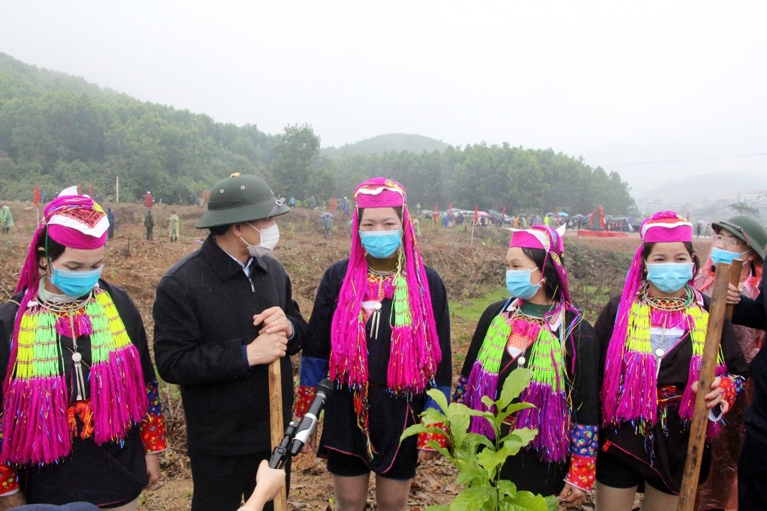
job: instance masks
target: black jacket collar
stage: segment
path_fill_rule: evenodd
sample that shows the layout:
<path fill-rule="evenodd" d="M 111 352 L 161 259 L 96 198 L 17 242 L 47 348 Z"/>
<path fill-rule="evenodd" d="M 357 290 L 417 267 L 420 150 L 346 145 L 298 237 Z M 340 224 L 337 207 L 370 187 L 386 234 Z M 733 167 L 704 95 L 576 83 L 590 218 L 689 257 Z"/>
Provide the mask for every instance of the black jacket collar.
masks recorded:
<path fill-rule="evenodd" d="M 238 274 L 242 274 L 243 268 L 226 252 L 215 242 L 213 235 L 209 235 L 205 240 L 201 248 L 201 253 L 213 268 L 221 281 L 226 281 L 232 279 Z M 251 263 L 251 275 L 253 271 L 261 271 L 267 274 L 267 268 L 265 263 L 261 257 L 255 257 Z"/>

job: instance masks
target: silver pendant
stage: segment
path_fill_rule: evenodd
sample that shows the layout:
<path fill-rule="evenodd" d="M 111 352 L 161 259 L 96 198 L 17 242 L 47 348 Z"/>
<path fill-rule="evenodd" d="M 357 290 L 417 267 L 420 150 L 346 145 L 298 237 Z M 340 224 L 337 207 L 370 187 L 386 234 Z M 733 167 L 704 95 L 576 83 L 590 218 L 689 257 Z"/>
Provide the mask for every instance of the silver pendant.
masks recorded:
<path fill-rule="evenodd" d="M 526 359 L 524 356 L 520 356 L 517 361 L 518 368 L 519 367 L 524 367 L 525 363 L 526 363 Z"/>
<path fill-rule="evenodd" d="M 665 355 L 665 351 L 661 348 L 657 348 L 655 351 L 655 355 L 659 358 L 661 358 Z"/>

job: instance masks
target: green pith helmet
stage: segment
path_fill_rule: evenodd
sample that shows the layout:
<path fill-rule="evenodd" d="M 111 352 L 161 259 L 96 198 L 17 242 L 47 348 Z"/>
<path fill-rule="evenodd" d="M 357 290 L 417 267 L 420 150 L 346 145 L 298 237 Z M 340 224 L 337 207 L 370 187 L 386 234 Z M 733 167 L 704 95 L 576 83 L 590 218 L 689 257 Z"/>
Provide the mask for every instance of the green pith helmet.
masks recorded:
<path fill-rule="evenodd" d="M 721 221 L 712 223 L 712 227 L 717 234 L 723 228 L 745 243 L 764 261 L 765 248 L 767 245 L 767 230 L 754 218 L 744 215 L 736 215 L 725 221 Z"/>
<path fill-rule="evenodd" d="M 196 228 L 207 228 L 275 217 L 289 212 L 290 208 L 283 204 L 284 200 L 279 200 L 275 197 L 268 184 L 261 178 L 254 175 L 243 175 L 235 173 L 230 176 L 216 183 L 211 190 L 207 210 L 196 224 Z"/>

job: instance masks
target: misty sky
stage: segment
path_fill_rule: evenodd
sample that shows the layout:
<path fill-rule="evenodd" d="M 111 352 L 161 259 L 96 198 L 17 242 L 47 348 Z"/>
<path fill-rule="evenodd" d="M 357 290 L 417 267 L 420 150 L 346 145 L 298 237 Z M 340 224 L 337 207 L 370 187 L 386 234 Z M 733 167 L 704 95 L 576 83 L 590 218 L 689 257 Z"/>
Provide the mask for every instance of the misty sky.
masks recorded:
<path fill-rule="evenodd" d="M 327 1 L 151 1 L 113 2 L 82 0 L 73 2 L 0 0 L 0 51 L 26 63 L 71 74 L 137 98 L 209 115 L 217 121 L 257 125 L 263 132 L 278 133 L 288 124 L 311 124 L 325 146 L 338 146 L 385 133 L 418 133 L 458 146 L 481 142 L 550 149 L 581 157 L 590 165 L 618 171 L 639 195 L 672 179 L 713 171 L 748 172 L 761 176 L 757 189 L 767 187 L 767 1 L 674 1 L 424 1 L 350 2 Z M 671 160 L 703 160 L 649 165 L 624 165 Z"/>

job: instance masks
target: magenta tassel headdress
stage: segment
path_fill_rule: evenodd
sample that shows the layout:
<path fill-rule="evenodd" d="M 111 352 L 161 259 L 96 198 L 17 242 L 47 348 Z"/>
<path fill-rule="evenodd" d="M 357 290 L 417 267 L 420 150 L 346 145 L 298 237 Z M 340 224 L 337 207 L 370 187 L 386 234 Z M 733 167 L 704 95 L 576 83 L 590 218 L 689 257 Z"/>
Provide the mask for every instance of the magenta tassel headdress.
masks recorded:
<path fill-rule="evenodd" d="M 487 411 L 487 407 L 482 402 L 482 397 L 487 396 L 494 400 L 498 398 L 500 374 L 500 362 L 508 342 L 514 336 L 525 339 L 531 344 L 530 367 L 533 372 L 531 383 L 520 395 L 520 400 L 536 407 L 519 411 L 515 419 L 515 427 L 537 429 L 538 433 L 530 446 L 544 462 L 563 463 L 569 455 L 569 444 L 571 421 L 564 364 L 565 342 L 573 342 L 572 333 L 581 320 L 580 313 L 571 305 L 567 273 L 562 263 L 564 248 L 561 235 L 555 230 L 541 224 L 525 230 L 513 230 L 510 247 L 541 249 L 546 252 L 543 268 L 550 264 L 554 266 L 559 279 L 561 298 L 554 308 L 539 322 L 533 321 L 528 317 L 515 314 L 523 300 L 515 300 L 492 320 L 482 346 L 468 378 L 464 404 L 473 409 Z M 493 430 L 484 418 L 473 417 L 469 430 L 493 438 Z M 572 320 L 568 326 L 566 315 L 568 311 L 572 314 Z M 552 324 L 557 325 L 558 336 L 552 329 Z M 576 354 L 574 348 L 572 362 L 574 368 Z"/>
<path fill-rule="evenodd" d="M 348 269 L 341 288 L 331 327 L 331 350 L 329 374 L 339 385 L 347 385 L 353 389 L 365 389 L 368 383 L 368 355 L 364 313 L 361 306 L 368 277 L 368 265 L 359 234 L 359 208 L 401 207 L 403 228 L 399 274 L 399 278 L 394 280 L 395 287 L 406 287 L 407 296 L 398 296 L 398 290 L 393 288 L 395 309 L 398 302 L 410 310 L 402 325 L 393 324 L 387 383 L 389 390 L 398 395 L 411 395 L 424 392 L 435 377 L 442 356 L 432 306 L 429 285 L 407 206 L 405 189 L 400 184 L 392 180 L 380 177 L 367 180 L 358 186 L 353 194 L 357 207 L 353 214 L 351 251 Z M 394 314 L 406 312 L 394 310 Z M 398 281 L 405 285 L 397 286 Z"/>
<path fill-rule="evenodd" d="M 657 383 L 657 371 L 659 362 L 650 348 L 650 330 L 653 326 L 681 328 L 688 332 L 691 340 L 693 353 L 690 363 L 687 385 L 682 394 L 679 406 L 679 416 L 684 420 L 691 419 L 694 406 L 694 394 L 691 387 L 698 379 L 701 366 L 708 314 L 703 307 L 703 299 L 699 292 L 689 285 L 690 300 L 685 309 L 678 311 L 661 311 L 650 307 L 643 298 L 644 281 L 642 270 L 644 243 L 692 242 L 693 236 L 693 225 L 673 211 L 658 212 L 642 223 L 640 233 L 643 243 L 638 247 L 627 275 L 606 357 L 604 377 L 601 393 L 604 426 L 614 426 L 624 422 L 633 421 L 640 429 L 655 424 L 659 418 Z M 720 352 L 717 374 L 721 374 L 724 368 Z"/>
<path fill-rule="evenodd" d="M 94 414 L 94 439 L 99 444 L 123 439 L 131 426 L 144 418 L 147 408 L 147 397 L 144 390 L 143 373 L 138 352 L 131 342 L 109 294 L 98 287 L 82 302 L 77 314 L 62 315 L 51 311 L 37 295 L 40 284 L 38 244 L 46 236 L 69 248 L 91 250 L 104 246 L 108 221 L 102 208 L 89 197 L 77 195 L 60 195 L 45 208 L 42 220 L 33 237 L 15 291 L 24 291 L 13 329 L 8 367 L 3 383 L 4 403 L 2 461 L 23 465 L 54 463 L 71 453 L 71 431 L 67 419 L 67 410 L 70 405 L 68 385 L 63 371 L 64 365 L 60 336 L 89 335 L 91 342 L 90 393 Z"/>

